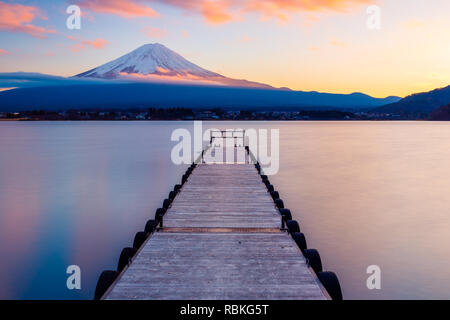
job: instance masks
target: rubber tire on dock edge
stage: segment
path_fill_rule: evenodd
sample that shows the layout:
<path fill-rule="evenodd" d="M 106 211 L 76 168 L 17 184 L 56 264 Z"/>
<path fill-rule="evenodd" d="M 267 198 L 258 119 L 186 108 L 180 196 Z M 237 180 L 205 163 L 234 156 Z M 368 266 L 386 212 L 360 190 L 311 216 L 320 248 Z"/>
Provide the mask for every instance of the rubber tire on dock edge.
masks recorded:
<path fill-rule="evenodd" d="M 319 252 L 315 249 L 307 249 L 303 251 L 304 258 L 305 257 L 306 258 L 309 264 L 309 266 L 313 269 L 316 274 L 323 271 L 322 266 L 321 258 Z"/>
<path fill-rule="evenodd" d="M 333 272 L 328 271 L 326 272 L 321 272 L 317 273 L 317 276 L 320 281 L 325 288 L 332 299 L 332 300 L 339 301 L 343 300 L 342 292 L 340 284 L 338 279 L 335 273 Z"/>
<path fill-rule="evenodd" d="M 132 258 L 133 258 L 137 251 L 137 249 L 128 247 L 124 248 L 123 248 L 121 253 L 119 259 L 117 270 L 119 272 L 120 272 L 130 263 Z"/>
<path fill-rule="evenodd" d="M 103 271 L 98 280 L 95 291 L 94 300 L 100 300 L 101 298 L 109 288 L 113 282 L 114 282 L 118 275 L 118 272 L 114 271 L 108 270 L 107 271 Z"/>

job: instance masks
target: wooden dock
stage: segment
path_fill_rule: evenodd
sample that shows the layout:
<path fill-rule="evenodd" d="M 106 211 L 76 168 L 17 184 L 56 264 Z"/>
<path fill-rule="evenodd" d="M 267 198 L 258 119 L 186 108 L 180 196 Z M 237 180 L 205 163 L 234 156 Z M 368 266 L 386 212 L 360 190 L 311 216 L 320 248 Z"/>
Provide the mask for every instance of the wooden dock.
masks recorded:
<path fill-rule="evenodd" d="M 162 228 L 152 234 L 135 255 L 131 264 L 123 270 L 103 296 L 103 299 L 132 299 L 191 300 L 214 299 L 250 300 L 279 299 L 329 299 L 328 294 L 312 270 L 308 266 L 302 253 L 288 233 L 281 229 L 281 217 L 272 199 L 253 164 L 249 164 L 247 155 L 245 161 L 238 164 L 220 164 L 200 163 L 193 171 L 165 214 Z"/>

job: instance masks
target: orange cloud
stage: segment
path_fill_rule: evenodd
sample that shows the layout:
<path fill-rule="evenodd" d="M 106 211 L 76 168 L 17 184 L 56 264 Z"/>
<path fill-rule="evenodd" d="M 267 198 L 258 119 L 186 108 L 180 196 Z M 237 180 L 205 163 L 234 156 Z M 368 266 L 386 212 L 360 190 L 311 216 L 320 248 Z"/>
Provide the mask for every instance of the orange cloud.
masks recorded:
<path fill-rule="evenodd" d="M 4 87 L 0 88 L 0 92 L 6 91 L 10 90 L 17 89 L 17 87 L 5 87 L 3 88 Z"/>
<path fill-rule="evenodd" d="M 159 17 L 159 13 L 158 13 L 153 9 L 143 4 L 142 1 L 136 0 L 81 0 L 76 3 L 82 8 L 87 9 L 100 13 L 112 14 L 120 16 L 124 18 L 152 17 Z"/>
<path fill-rule="evenodd" d="M 325 10 L 342 11 L 354 6 L 364 4 L 373 3 L 373 0 L 247 0 L 246 8 L 250 11 L 257 11 L 271 15 L 275 15 L 282 11 L 288 12 L 309 11 L 320 11 Z"/>
<path fill-rule="evenodd" d="M 230 1 L 224 1 L 204 0 L 203 2 L 202 0 L 201 11 L 207 22 L 214 23 L 223 23 L 231 21 L 233 17 L 231 13 L 227 12 L 230 6 Z"/>
<path fill-rule="evenodd" d="M 98 38 L 94 40 L 78 40 L 75 38 L 71 36 L 67 36 L 68 39 L 73 41 L 77 41 L 77 43 L 71 46 L 70 45 L 70 50 L 74 52 L 78 52 L 83 50 L 87 48 L 87 47 L 91 47 L 95 49 L 103 49 L 108 43 L 109 42 L 103 39 L 99 38 Z"/>
<path fill-rule="evenodd" d="M 345 42 L 335 38 L 334 38 L 330 40 L 330 43 L 332 46 L 339 47 L 343 48 L 348 46 L 349 45 Z"/>
<path fill-rule="evenodd" d="M 18 4 L 13 4 L 2 2 L 0 2 L 0 30 L 6 31 L 26 33 L 39 38 L 45 38 L 45 34 L 56 33 L 56 31 L 42 27 L 31 24 L 32 21 L 37 17 L 44 20 L 47 20 L 47 17 L 41 13 L 38 7 L 29 6 Z"/>
<path fill-rule="evenodd" d="M 126 79 L 134 80 L 147 81 L 152 81 L 161 82 L 159 81 L 168 82 L 182 82 L 186 83 L 207 84 L 218 84 L 215 78 L 207 79 L 196 76 L 188 73 L 181 75 L 162 68 L 158 68 L 157 72 L 152 74 L 146 74 L 146 75 L 135 73 L 130 73 L 120 72 L 119 75 Z"/>
<path fill-rule="evenodd" d="M 261 14 L 266 18 L 277 18 L 278 20 L 285 21 L 289 20 L 289 15 L 293 13 L 304 12 L 310 12 L 330 10 L 331 11 L 345 11 L 353 7 L 374 2 L 373 0 L 247 0 L 243 10 L 246 12 L 256 12 Z"/>
<path fill-rule="evenodd" d="M 404 28 L 411 29 L 423 28 L 425 25 L 426 24 L 422 21 L 417 19 L 412 18 L 410 19 L 405 21 L 401 24 Z"/>
<path fill-rule="evenodd" d="M 244 35 L 238 39 L 238 43 L 241 44 L 249 43 L 249 42 L 253 41 L 253 38 L 250 37 L 246 35 Z"/>
<path fill-rule="evenodd" d="M 55 56 L 55 53 L 53 51 L 49 50 L 45 52 L 44 55 L 47 56 L 51 57 Z"/>
<path fill-rule="evenodd" d="M 87 41 L 89 40 L 82 42 L 85 44 L 93 47 L 94 48 L 98 49 L 102 49 L 109 43 L 106 40 L 99 38 L 93 41 Z"/>
<path fill-rule="evenodd" d="M 170 74 L 171 72 L 170 70 L 160 67 L 156 67 L 156 72 L 160 74 Z"/>
<path fill-rule="evenodd" d="M 162 3 L 179 8 L 184 10 L 184 11 L 196 13 L 202 15 L 204 19 L 207 23 L 216 24 L 225 23 L 235 19 L 234 13 L 232 9 L 235 5 L 241 2 L 237 0 L 199 0 L 195 1 L 179 0 L 154 0 Z"/>
<path fill-rule="evenodd" d="M 207 23 L 216 24 L 220 24 L 239 19 L 242 14 L 249 13 L 256 13 L 261 14 L 264 19 L 275 17 L 281 21 L 286 21 L 290 19 L 290 14 L 305 11 L 321 11 L 325 10 L 344 11 L 358 5 L 372 3 L 377 0 L 78 0 L 77 4 L 86 9 L 100 13 L 114 14 L 125 18 L 148 17 L 158 17 L 159 13 L 152 9 L 149 5 L 155 2 L 161 3 L 170 6 L 179 8 L 187 12 L 192 12 L 201 15 Z"/>
<path fill-rule="evenodd" d="M 335 11 L 343 11 L 359 5 L 373 3 L 375 0 L 199 0 L 195 1 L 177 0 L 155 0 L 161 3 L 177 7 L 187 11 L 198 13 L 202 15 L 207 23 L 223 23 L 238 19 L 239 16 L 244 13 L 256 13 L 261 14 L 264 19 L 271 18 L 276 18 L 281 21 L 287 21 L 292 13 L 330 10 Z"/>
<path fill-rule="evenodd" d="M 167 30 L 160 29 L 155 27 L 147 27 L 141 30 L 146 35 L 152 38 L 162 38 L 166 37 L 168 33 Z"/>

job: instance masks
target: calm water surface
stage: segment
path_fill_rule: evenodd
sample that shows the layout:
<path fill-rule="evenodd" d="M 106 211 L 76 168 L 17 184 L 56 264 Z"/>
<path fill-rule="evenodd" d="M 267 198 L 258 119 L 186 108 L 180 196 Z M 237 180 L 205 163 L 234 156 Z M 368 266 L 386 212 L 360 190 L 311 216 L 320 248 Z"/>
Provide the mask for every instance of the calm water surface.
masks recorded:
<path fill-rule="evenodd" d="M 219 128 L 280 128 L 280 172 L 270 178 L 306 234 L 309 247 L 317 248 L 322 256 L 324 268 L 338 273 L 346 299 L 450 299 L 450 125 L 446 123 L 412 122 L 215 122 L 204 125 Z M 174 143 L 169 140 L 173 129 L 182 127 L 192 130 L 192 122 L 0 122 L 0 299 L 91 299 L 98 276 L 103 269 L 115 269 L 121 248 L 131 245 L 135 233 L 141 230 L 186 168 L 171 165 L 170 153 Z M 66 287 L 66 267 L 72 264 L 80 265 L 82 272 L 82 290 L 69 291 Z M 366 286 L 366 267 L 377 264 L 382 270 L 382 290 L 368 290 Z"/>

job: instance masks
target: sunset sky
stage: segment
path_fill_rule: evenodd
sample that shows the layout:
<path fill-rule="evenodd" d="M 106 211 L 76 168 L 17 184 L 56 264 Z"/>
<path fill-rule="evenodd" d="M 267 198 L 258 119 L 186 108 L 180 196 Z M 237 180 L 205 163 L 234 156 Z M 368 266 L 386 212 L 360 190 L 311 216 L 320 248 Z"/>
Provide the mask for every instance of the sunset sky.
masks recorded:
<path fill-rule="evenodd" d="M 95 0 L 37 1 L 0 1 L 0 72 L 24 71 L 69 76 L 82 72 L 119 57 L 146 43 L 160 42 L 200 66 L 232 78 L 245 79 L 298 90 L 340 93 L 362 92 L 378 97 L 393 95 L 401 96 L 450 85 L 450 0 L 195 0 Z M 66 8 L 71 4 L 78 4 L 82 10 L 82 30 L 69 30 L 66 26 Z M 368 18 L 367 7 L 377 4 L 381 9 L 381 28 L 377 30 L 369 29 L 366 24 Z"/>

